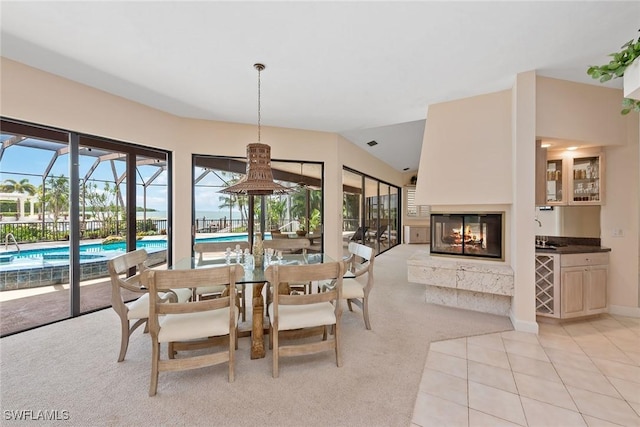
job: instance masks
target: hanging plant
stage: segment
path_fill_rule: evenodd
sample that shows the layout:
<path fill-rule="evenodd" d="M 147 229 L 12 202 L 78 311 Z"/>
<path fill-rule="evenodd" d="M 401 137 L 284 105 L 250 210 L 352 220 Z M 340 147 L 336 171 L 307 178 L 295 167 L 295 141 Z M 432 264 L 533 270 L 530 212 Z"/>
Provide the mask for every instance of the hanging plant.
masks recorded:
<path fill-rule="evenodd" d="M 608 54 L 612 58 L 610 62 L 606 64 L 598 66 L 590 66 L 587 71 L 587 74 L 603 83 L 615 78 L 623 77 L 626 69 L 629 66 L 640 56 L 640 36 L 637 41 L 631 40 L 624 44 L 619 52 Z M 636 100 L 628 98 L 624 98 L 622 103 L 623 107 L 621 114 L 626 115 L 632 110 L 636 112 L 640 112 L 640 100 Z"/>

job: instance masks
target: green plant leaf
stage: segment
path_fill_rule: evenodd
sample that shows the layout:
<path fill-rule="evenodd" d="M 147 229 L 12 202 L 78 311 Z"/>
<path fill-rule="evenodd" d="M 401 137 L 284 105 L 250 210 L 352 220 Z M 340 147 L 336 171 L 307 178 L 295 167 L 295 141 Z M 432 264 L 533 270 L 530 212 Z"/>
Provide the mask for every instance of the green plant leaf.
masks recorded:
<path fill-rule="evenodd" d="M 632 110 L 630 108 L 626 108 L 621 111 L 621 115 L 625 115 L 630 114 L 628 113 Z"/>
<path fill-rule="evenodd" d="M 600 78 L 600 82 L 603 83 L 608 81 L 611 80 L 612 76 L 609 74 L 605 74 Z"/>

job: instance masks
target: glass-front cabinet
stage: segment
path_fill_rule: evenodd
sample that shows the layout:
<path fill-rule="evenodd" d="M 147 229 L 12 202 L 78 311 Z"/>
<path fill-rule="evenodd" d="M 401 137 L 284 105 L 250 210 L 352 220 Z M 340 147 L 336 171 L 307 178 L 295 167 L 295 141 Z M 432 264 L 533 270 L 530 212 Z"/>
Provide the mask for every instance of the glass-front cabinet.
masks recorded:
<path fill-rule="evenodd" d="M 604 156 L 603 152 L 568 152 L 549 155 L 546 162 L 546 205 L 602 205 L 604 201 Z"/>
<path fill-rule="evenodd" d="M 546 177 L 546 200 L 548 205 L 557 204 L 566 204 L 566 200 L 564 199 L 563 186 L 563 159 L 560 159 L 547 160 Z"/>
<path fill-rule="evenodd" d="M 601 188 L 602 188 L 600 176 L 601 162 L 601 155 L 596 156 L 582 157 L 577 157 L 573 159 L 571 172 L 572 176 L 572 204 L 601 204 Z"/>

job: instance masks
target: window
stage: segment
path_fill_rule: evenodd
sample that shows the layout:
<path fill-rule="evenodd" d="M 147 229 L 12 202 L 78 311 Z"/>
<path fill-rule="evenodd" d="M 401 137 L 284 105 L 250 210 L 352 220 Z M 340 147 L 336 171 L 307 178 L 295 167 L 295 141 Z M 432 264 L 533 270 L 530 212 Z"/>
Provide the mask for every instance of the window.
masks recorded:
<path fill-rule="evenodd" d="M 407 209 L 406 213 L 408 217 L 423 218 L 429 218 L 430 214 L 430 205 L 415 205 L 415 187 L 407 187 L 406 190 L 407 199 L 406 202 Z"/>

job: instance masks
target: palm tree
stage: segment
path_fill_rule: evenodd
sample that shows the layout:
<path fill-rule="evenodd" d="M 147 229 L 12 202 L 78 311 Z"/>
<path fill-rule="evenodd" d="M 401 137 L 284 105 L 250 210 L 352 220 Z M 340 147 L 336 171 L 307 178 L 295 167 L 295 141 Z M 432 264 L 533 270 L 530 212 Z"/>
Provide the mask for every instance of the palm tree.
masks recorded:
<path fill-rule="evenodd" d="M 27 194 L 30 196 L 36 195 L 37 189 L 33 184 L 31 184 L 27 178 L 18 181 L 11 179 L 5 179 L 1 185 L 0 183 L 0 192 L 6 193 L 10 193 Z M 16 202 L 16 211 L 21 210 L 22 203 L 21 205 L 20 197 Z M 22 212 L 19 212 L 18 215 L 22 215 Z M 31 200 L 29 203 L 33 203 Z"/>
<path fill-rule="evenodd" d="M 26 178 L 18 181 L 11 179 L 5 179 L 1 185 L 0 183 L 0 192 L 11 193 L 19 193 L 23 194 L 26 193 L 31 196 L 35 195 L 38 189 L 32 184 Z"/>

